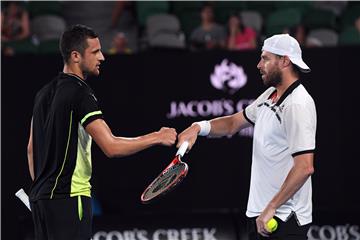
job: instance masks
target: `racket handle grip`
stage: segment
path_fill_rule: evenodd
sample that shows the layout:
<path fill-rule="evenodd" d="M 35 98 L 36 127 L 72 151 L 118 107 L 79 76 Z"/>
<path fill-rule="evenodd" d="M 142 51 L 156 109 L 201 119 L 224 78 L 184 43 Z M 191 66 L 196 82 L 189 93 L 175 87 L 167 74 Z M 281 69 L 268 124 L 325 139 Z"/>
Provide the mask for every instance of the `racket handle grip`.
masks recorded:
<path fill-rule="evenodd" d="M 179 156 L 183 157 L 189 145 L 189 142 L 188 141 L 184 141 L 179 148 L 176 154 L 176 156 L 181 155 Z"/>
<path fill-rule="evenodd" d="M 25 192 L 22 188 L 18 190 L 15 194 L 15 196 L 19 198 L 26 206 L 31 212 L 31 209 L 28 195 Z"/>

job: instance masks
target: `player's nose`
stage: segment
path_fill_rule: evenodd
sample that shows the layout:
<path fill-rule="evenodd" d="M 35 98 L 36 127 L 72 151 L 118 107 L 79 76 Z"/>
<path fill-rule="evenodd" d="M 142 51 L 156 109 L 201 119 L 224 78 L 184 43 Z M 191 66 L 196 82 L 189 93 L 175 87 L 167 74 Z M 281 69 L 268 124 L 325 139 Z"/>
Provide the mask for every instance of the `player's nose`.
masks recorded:
<path fill-rule="evenodd" d="M 258 65 L 257 63 L 257 67 L 260 71 L 261 67 L 261 61 L 259 61 Z"/>
<path fill-rule="evenodd" d="M 104 61 L 105 59 L 105 58 L 102 52 L 100 52 L 99 61 Z"/>

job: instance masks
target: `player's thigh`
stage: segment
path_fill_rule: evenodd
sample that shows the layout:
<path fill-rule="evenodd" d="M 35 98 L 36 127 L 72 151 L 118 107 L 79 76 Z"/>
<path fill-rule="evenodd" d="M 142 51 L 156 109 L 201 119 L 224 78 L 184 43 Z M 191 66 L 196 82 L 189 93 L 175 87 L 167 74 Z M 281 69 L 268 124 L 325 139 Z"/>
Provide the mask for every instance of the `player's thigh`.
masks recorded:
<path fill-rule="evenodd" d="M 42 214 L 42 210 L 40 206 L 39 205 L 38 201 L 37 201 L 29 203 L 31 204 L 32 217 L 34 226 L 34 236 L 36 240 L 46 240 L 48 239 L 47 234 L 47 230 L 45 221 Z"/>
<path fill-rule="evenodd" d="M 63 199 L 55 199 L 44 201 L 43 204 L 45 211 L 45 219 L 47 228 L 47 232 L 49 240 L 57 240 L 70 239 L 87 240 L 92 237 L 92 215 L 91 200 L 87 197 L 80 196 L 78 197 L 74 197 Z"/>
<path fill-rule="evenodd" d="M 283 222 L 283 221 L 276 217 L 274 217 L 277 221 L 278 222 L 278 226 L 276 231 L 269 235 L 269 237 L 264 237 L 260 235 L 257 231 L 256 222 L 256 217 L 252 218 L 248 218 L 247 223 L 247 229 L 248 239 L 251 240 L 306 240 L 307 238 L 307 233 L 309 229 L 310 225 L 310 224 L 303 226 L 299 226 L 296 220 L 295 213 L 287 222 Z"/>
<path fill-rule="evenodd" d="M 279 219 L 275 217 L 278 222 L 278 227 L 276 231 L 271 234 L 270 233 L 270 238 L 267 238 L 267 240 L 307 240 L 307 233 L 309 229 L 310 225 L 310 224 L 305 225 L 303 226 L 299 226 L 296 219 L 296 215 L 294 213 L 292 217 L 285 222 L 284 222 Z"/>

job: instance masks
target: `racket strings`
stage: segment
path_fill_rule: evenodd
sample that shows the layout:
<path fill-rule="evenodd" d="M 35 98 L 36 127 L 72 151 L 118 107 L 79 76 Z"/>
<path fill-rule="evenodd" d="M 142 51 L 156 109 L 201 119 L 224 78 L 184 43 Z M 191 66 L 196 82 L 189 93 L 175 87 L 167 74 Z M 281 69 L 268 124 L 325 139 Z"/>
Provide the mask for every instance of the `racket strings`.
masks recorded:
<path fill-rule="evenodd" d="M 188 168 L 186 163 L 181 162 L 173 166 L 172 166 L 166 171 L 155 179 L 153 182 L 145 191 L 142 198 L 143 201 L 148 201 L 166 192 L 176 186 L 183 178 L 186 174 Z"/>

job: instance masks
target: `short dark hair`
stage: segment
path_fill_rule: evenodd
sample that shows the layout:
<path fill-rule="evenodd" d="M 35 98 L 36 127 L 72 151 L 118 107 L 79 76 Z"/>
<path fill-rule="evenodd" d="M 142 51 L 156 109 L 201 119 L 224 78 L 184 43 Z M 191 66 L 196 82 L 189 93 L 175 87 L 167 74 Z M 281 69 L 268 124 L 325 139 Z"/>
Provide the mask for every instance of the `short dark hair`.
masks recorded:
<path fill-rule="evenodd" d="M 88 27 L 84 25 L 78 24 L 71 27 L 63 33 L 60 39 L 60 51 L 62 56 L 65 63 L 68 63 L 72 51 L 76 51 L 83 55 L 85 50 L 88 46 L 87 41 L 85 41 L 89 38 L 92 39 L 98 37 L 97 33 L 93 32 L 95 31 L 89 27 Z"/>

